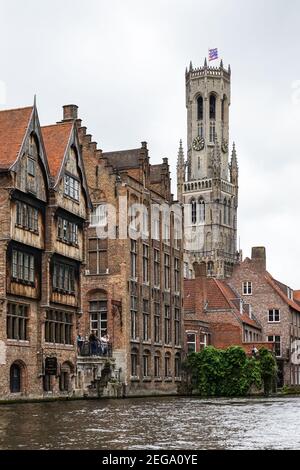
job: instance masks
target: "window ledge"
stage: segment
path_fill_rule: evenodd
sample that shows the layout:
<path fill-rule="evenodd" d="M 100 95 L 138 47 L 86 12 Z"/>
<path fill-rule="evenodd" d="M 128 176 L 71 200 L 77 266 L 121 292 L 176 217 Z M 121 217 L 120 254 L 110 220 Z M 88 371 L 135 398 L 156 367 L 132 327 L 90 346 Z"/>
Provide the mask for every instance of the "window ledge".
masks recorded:
<path fill-rule="evenodd" d="M 58 241 L 64 244 L 78 249 L 79 248 L 79 244 L 78 243 L 70 242 L 66 240 L 60 239 L 62 238 L 57 237 L 57 241 Z"/>
<path fill-rule="evenodd" d="M 140 380 L 138 376 L 131 376 L 130 378 L 131 382 L 139 382 Z"/>
<path fill-rule="evenodd" d="M 33 288 L 35 288 L 35 284 L 33 282 L 20 279 L 12 277 L 11 281 L 15 283 L 16 283 L 32 287 Z"/>
<path fill-rule="evenodd" d="M 45 342 L 44 344 L 45 348 L 54 349 L 61 349 L 70 350 L 74 350 L 74 354 L 76 352 L 75 349 L 75 345 L 69 345 L 58 343 L 49 343 Z"/>
<path fill-rule="evenodd" d="M 142 381 L 145 382 L 151 382 L 152 381 L 151 377 L 143 377 Z"/>
<path fill-rule="evenodd" d="M 268 323 L 271 324 L 280 324 L 281 322 L 281 320 L 277 321 L 269 321 L 268 319 Z"/>
<path fill-rule="evenodd" d="M 171 377 L 164 378 L 164 381 L 167 382 L 172 382 L 173 378 L 172 380 L 172 377 Z"/>
<path fill-rule="evenodd" d="M 181 382 L 182 381 L 181 377 L 175 377 L 174 381 L 175 380 L 177 382 Z"/>
<path fill-rule="evenodd" d="M 80 203 L 80 201 L 74 198 L 73 198 L 70 196 L 64 193 L 64 198 L 65 198 L 77 204 L 78 206 Z"/>
<path fill-rule="evenodd" d="M 28 340 L 9 339 L 7 339 L 7 340 L 7 345 L 10 346 L 26 347 L 30 347 L 30 341 Z"/>
<path fill-rule="evenodd" d="M 151 340 L 144 340 L 143 339 L 142 344 L 147 345 L 151 345 L 152 341 L 151 343 Z"/>

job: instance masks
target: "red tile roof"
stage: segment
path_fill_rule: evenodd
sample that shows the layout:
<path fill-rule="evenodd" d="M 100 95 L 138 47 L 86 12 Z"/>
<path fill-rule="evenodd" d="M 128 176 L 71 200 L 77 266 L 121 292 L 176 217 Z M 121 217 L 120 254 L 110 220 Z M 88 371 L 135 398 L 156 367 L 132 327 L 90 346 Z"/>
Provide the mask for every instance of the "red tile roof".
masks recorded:
<path fill-rule="evenodd" d="M 207 280 L 207 294 L 208 308 L 211 309 L 231 309 L 232 307 L 226 296 L 220 287 L 221 284 L 217 280 L 212 278 Z"/>
<path fill-rule="evenodd" d="M 251 318 L 245 313 L 241 313 L 239 309 L 238 309 L 233 301 L 237 299 L 237 296 L 227 283 L 225 281 L 215 280 L 215 281 L 218 285 L 220 289 L 223 293 L 227 300 L 227 301 L 236 314 L 238 319 L 240 319 L 242 322 L 254 327 L 259 328 L 261 328 L 260 327 L 256 321 Z"/>
<path fill-rule="evenodd" d="M 30 120 L 33 110 L 33 106 L 29 107 L 0 111 L 0 169 L 9 169 L 15 162 L 19 154 Z"/>
<path fill-rule="evenodd" d="M 241 313 L 235 302 L 237 300 L 237 296 L 226 282 L 226 281 L 219 280 L 212 278 L 208 278 L 206 281 L 206 299 L 208 303 L 208 310 L 232 311 L 236 318 L 240 321 L 256 328 L 260 328 L 257 322 L 248 316 L 245 312 Z M 189 280 L 184 280 L 184 308 L 185 312 L 196 312 L 196 304 L 199 298 L 197 295 L 202 287 L 201 286 L 201 277 Z"/>
<path fill-rule="evenodd" d="M 66 150 L 70 137 L 71 132 L 74 124 L 70 121 L 42 127 L 42 133 L 47 156 L 48 159 L 51 176 L 56 179 L 58 177 L 59 173 L 65 154 Z"/>
<path fill-rule="evenodd" d="M 195 308 L 196 291 L 195 287 L 195 283 L 196 279 L 185 279 L 184 282 L 184 308 L 186 312 L 189 311 L 193 311 Z"/>
<path fill-rule="evenodd" d="M 294 290 L 293 292 L 293 296 L 294 300 L 298 301 L 296 302 L 300 301 L 300 290 Z"/>
<path fill-rule="evenodd" d="M 279 295 L 282 299 L 284 301 L 292 308 L 297 311 L 300 312 L 300 305 L 293 300 L 289 299 L 287 295 L 279 286 L 277 281 L 268 273 L 266 273 L 265 278 L 269 284 Z"/>

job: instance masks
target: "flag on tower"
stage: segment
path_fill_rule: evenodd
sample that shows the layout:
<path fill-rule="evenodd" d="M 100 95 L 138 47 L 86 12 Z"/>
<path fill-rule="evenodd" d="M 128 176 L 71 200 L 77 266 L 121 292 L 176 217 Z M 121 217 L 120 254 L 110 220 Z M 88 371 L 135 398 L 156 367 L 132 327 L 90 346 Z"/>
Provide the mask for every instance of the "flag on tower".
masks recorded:
<path fill-rule="evenodd" d="M 211 61 L 217 59 L 218 59 L 218 49 L 216 48 L 212 48 L 214 49 L 209 49 L 209 55 L 208 60 Z"/>

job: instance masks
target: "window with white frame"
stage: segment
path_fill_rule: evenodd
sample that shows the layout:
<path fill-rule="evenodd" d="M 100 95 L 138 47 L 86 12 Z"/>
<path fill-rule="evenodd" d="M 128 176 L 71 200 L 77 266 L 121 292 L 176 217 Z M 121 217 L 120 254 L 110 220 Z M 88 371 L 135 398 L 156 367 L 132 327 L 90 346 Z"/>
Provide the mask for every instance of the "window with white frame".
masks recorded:
<path fill-rule="evenodd" d="M 167 213 L 165 213 L 164 216 L 164 242 L 169 245 L 170 243 L 170 215 Z"/>
<path fill-rule="evenodd" d="M 200 345 L 200 351 L 206 347 L 208 342 L 207 334 L 205 333 L 200 333 L 199 343 Z"/>
<path fill-rule="evenodd" d="M 95 226 L 106 227 L 107 225 L 107 208 L 106 204 L 99 204 L 93 208 L 93 211 L 90 216 L 90 226 L 94 227 Z"/>
<path fill-rule="evenodd" d="M 79 181 L 75 178 L 70 175 L 66 174 L 64 178 L 64 194 L 77 201 L 79 201 Z"/>
<path fill-rule="evenodd" d="M 184 262 L 184 279 L 188 279 L 189 275 L 189 267 L 187 262 Z"/>
<path fill-rule="evenodd" d="M 268 314 L 268 321 L 271 322 L 280 322 L 280 311 L 281 310 L 277 309 L 272 308 L 274 309 L 269 309 Z"/>
<path fill-rule="evenodd" d="M 188 354 L 195 352 L 196 352 L 196 334 L 194 333 L 187 333 L 187 350 Z"/>
<path fill-rule="evenodd" d="M 242 291 L 243 295 L 252 295 L 252 282 L 250 281 L 243 281 L 242 287 Z"/>
<path fill-rule="evenodd" d="M 277 335 L 269 335 L 267 338 L 268 342 L 273 342 L 274 344 L 274 349 L 275 355 L 276 357 L 280 357 L 282 353 L 281 352 L 281 336 Z"/>
<path fill-rule="evenodd" d="M 291 288 L 287 287 L 287 295 L 290 300 L 293 300 L 293 290 Z"/>
<path fill-rule="evenodd" d="M 160 212 L 158 207 L 154 206 L 152 212 L 152 239 L 159 240 L 160 240 Z"/>

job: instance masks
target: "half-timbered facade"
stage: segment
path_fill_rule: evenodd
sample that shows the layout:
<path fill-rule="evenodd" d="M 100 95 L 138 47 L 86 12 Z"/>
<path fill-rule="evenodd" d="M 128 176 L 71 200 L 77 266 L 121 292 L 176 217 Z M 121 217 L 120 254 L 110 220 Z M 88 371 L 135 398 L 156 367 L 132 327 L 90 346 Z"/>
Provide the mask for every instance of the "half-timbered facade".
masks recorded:
<path fill-rule="evenodd" d="M 77 350 L 76 341 L 79 319 L 82 312 L 81 301 L 81 275 L 85 251 L 84 234 L 90 203 L 76 127 L 71 123 L 63 123 L 40 128 L 37 110 L 35 105 L 31 107 L 0 112 L 0 209 L 1 213 L 0 242 L 0 398 L 14 399 L 75 394 L 79 386 L 75 379 Z"/>

